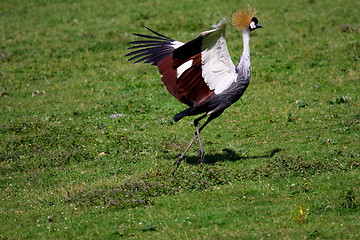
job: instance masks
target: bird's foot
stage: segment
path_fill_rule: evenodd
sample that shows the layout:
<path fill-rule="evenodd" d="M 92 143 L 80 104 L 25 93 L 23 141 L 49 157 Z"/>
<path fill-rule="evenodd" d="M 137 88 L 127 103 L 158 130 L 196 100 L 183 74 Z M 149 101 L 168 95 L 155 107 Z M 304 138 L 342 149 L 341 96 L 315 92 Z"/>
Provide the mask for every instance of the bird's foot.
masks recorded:
<path fill-rule="evenodd" d="M 177 168 L 180 164 L 184 156 L 185 155 L 180 155 L 179 157 L 174 164 L 176 167 Z"/>

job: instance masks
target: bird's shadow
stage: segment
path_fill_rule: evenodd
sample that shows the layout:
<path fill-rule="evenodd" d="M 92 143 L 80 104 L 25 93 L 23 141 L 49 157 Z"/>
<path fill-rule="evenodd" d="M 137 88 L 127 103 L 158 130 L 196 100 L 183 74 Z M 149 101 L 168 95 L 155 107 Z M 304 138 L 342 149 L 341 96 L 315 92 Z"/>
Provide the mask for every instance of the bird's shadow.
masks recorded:
<path fill-rule="evenodd" d="M 205 155 L 205 164 L 214 164 L 218 162 L 222 162 L 231 161 L 229 162 L 243 161 L 249 159 L 269 158 L 273 157 L 276 153 L 280 152 L 283 149 L 277 148 L 265 153 L 262 155 L 248 156 L 244 156 L 237 153 L 233 150 L 232 149 L 224 148 L 222 153 L 208 154 Z M 198 156 L 188 156 L 190 157 L 186 157 L 186 162 L 187 164 L 196 165 L 198 164 Z"/>

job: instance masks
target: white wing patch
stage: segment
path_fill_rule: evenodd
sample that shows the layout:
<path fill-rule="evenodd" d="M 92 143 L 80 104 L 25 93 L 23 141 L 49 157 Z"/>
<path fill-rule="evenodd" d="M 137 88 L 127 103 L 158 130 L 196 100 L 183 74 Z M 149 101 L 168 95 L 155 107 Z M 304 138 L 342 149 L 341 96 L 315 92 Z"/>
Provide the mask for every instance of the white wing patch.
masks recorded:
<path fill-rule="evenodd" d="M 184 72 L 192 66 L 193 62 L 193 60 L 190 60 L 186 62 L 181 65 L 177 68 L 177 78 L 179 78 L 182 74 Z"/>
<path fill-rule="evenodd" d="M 179 78 L 182 74 L 183 73 L 189 68 L 192 66 L 193 61 L 191 60 L 189 61 L 188 61 L 184 63 L 178 67 L 177 68 L 177 78 Z M 173 46 L 175 50 L 176 49 L 182 46 L 183 45 L 185 44 L 182 42 L 177 41 L 173 41 L 172 43 L 171 41 L 172 48 Z"/>
<path fill-rule="evenodd" d="M 172 43 L 171 41 L 172 48 L 173 46 L 175 50 L 176 49 L 181 46 L 185 44 L 182 42 L 177 41 L 173 41 Z"/>
<path fill-rule="evenodd" d="M 202 75 L 206 84 L 208 85 L 210 89 L 215 91 L 215 94 L 218 94 L 222 92 L 226 89 L 235 81 L 237 76 L 234 65 L 231 59 L 227 48 L 225 36 L 226 20 L 222 19 L 218 25 L 212 25 L 216 28 L 199 34 L 203 36 L 201 58 L 202 56 Z"/>

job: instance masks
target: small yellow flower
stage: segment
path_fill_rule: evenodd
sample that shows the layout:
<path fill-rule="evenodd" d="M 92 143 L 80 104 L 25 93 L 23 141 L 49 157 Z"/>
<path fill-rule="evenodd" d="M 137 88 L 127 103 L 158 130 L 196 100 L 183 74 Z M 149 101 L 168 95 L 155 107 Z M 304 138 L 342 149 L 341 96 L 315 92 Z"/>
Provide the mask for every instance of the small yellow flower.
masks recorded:
<path fill-rule="evenodd" d="M 300 215 L 303 216 L 305 214 L 303 206 L 300 208 Z"/>

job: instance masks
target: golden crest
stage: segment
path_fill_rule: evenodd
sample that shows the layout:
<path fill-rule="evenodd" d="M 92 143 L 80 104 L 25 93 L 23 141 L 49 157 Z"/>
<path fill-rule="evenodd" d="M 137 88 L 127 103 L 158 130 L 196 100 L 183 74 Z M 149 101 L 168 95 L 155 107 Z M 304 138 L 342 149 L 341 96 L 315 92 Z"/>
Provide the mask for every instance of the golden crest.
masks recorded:
<path fill-rule="evenodd" d="M 248 5 L 248 6 L 245 7 L 241 9 L 236 10 L 232 15 L 232 23 L 234 27 L 240 30 L 242 30 L 248 28 L 252 18 L 254 17 L 257 11 L 257 10 Z"/>

